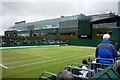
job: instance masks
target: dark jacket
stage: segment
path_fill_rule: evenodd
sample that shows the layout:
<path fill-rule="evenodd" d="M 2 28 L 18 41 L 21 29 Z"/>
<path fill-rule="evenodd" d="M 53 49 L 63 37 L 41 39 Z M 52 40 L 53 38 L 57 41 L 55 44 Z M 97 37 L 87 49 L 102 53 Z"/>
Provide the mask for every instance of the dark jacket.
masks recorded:
<path fill-rule="evenodd" d="M 112 45 L 111 41 L 107 40 L 103 40 L 97 47 L 96 52 L 96 58 L 105 58 L 114 59 L 114 61 L 117 56 L 117 52 L 114 46 L 115 45 Z M 112 61 L 108 60 L 99 60 L 96 62 L 100 63 L 107 64 L 112 64 Z"/>

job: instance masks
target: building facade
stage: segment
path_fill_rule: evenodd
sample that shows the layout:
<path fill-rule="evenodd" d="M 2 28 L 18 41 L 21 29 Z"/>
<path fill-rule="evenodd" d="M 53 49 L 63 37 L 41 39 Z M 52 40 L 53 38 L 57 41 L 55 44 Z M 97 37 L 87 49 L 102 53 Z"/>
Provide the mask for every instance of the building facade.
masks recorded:
<path fill-rule="evenodd" d="M 20 40 L 22 41 L 25 40 L 35 41 L 35 40 L 39 41 L 43 41 L 45 40 L 50 41 L 48 40 L 61 41 L 68 41 L 74 39 L 97 39 L 99 36 L 99 40 L 103 34 L 102 32 L 107 33 L 113 33 L 111 29 L 114 28 L 118 28 L 119 24 L 120 24 L 119 19 L 119 17 L 116 17 L 118 16 L 111 13 L 108 14 L 101 14 L 91 15 L 87 16 L 83 14 L 81 14 L 70 16 L 62 16 L 59 18 L 51 19 L 40 21 L 28 23 L 24 22 L 26 21 L 16 22 L 14 26 L 10 27 L 8 31 L 5 31 L 4 41 L 8 42 L 9 41 L 13 40 L 12 42 Z M 100 29 L 100 31 L 98 30 L 96 29 Z"/>
<path fill-rule="evenodd" d="M 101 19 L 108 18 L 112 15 L 108 14 L 102 14 L 87 16 L 83 14 L 77 14 L 79 15 L 67 16 L 62 16 L 59 18 L 51 19 L 40 21 L 28 23 L 25 22 L 27 21 L 16 22 L 14 26 L 10 27 L 9 30 L 17 30 L 18 34 L 18 36 L 31 36 L 29 35 L 33 32 L 31 31 L 35 32 L 34 34 L 38 36 L 43 35 L 41 34 L 46 34 L 42 32 L 38 32 L 39 30 L 48 29 L 63 28 L 78 28 L 78 21 L 83 19 L 87 19 L 90 18 L 91 22 L 97 20 Z M 95 24 L 94 27 L 97 27 Z M 98 25 L 98 26 L 102 26 L 103 25 Z M 102 24 L 104 25 L 106 24 Z"/>

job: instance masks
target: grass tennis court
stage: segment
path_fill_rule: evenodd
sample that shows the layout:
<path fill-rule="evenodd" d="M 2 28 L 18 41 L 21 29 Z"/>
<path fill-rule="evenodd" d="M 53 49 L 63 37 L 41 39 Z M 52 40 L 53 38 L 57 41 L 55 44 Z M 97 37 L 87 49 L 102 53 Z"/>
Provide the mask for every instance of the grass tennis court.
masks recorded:
<path fill-rule="evenodd" d="M 81 61 L 84 57 L 85 58 L 91 57 L 94 58 L 95 47 L 91 47 L 75 46 L 39 46 L 41 47 L 29 48 L 23 48 L 7 49 L 3 49 L 2 52 L 2 64 L 3 64 L 8 67 L 8 69 L 4 69 L 3 67 L 2 74 L 3 78 L 38 78 L 43 71 L 48 71 L 53 73 L 57 73 L 63 69 L 67 64 L 76 63 L 81 63 Z"/>

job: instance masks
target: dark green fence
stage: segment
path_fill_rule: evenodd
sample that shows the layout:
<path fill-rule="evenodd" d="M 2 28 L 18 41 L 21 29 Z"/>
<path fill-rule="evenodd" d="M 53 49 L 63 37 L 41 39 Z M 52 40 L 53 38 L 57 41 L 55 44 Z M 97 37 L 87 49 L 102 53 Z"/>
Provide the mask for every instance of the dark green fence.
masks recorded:
<path fill-rule="evenodd" d="M 116 41 L 114 42 L 116 42 L 120 43 L 120 28 L 114 28 L 110 29 L 112 30 L 112 39 Z"/>
<path fill-rule="evenodd" d="M 101 44 L 102 38 L 101 40 L 99 39 L 71 39 L 73 40 L 69 40 L 68 44 L 70 45 L 83 46 L 97 46 L 100 42 Z M 113 44 L 119 41 L 116 40 L 112 40 Z"/>
<path fill-rule="evenodd" d="M 102 40 L 92 39 L 75 39 L 77 40 L 73 39 L 75 40 L 71 40 L 67 43 L 70 45 L 85 46 L 97 46 L 97 43 L 98 45 L 101 41 Z"/>

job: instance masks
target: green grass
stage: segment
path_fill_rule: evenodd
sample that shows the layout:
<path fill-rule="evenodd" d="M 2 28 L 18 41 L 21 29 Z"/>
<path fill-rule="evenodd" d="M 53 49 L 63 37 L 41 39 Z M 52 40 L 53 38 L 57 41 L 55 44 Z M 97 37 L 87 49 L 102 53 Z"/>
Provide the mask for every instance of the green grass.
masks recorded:
<path fill-rule="evenodd" d="M 2 52 L 2 64 L 3 64 L 9 68 L 7 69 L 2 68 L 2 77 L 5 78 L 38 78 L 43 71 L 48 71 L 53 73 L 57 73 L 62 70 L 63 70 L 66 65 L 68 64 L 75 63 L 80 63 L 81 65 L 81 61 L 84 57 L 85 58 L 91 57 L 94 58 L 95 47 L 91 47 L 73 46 L 48 46 L 44 47 L 31 48 L 11 49 L 3 49 Z"/>

